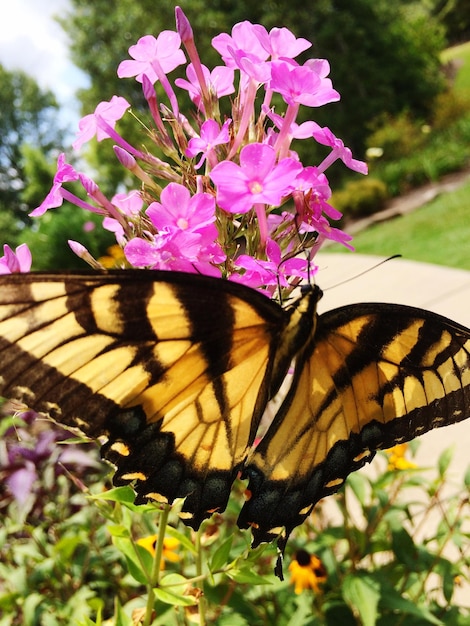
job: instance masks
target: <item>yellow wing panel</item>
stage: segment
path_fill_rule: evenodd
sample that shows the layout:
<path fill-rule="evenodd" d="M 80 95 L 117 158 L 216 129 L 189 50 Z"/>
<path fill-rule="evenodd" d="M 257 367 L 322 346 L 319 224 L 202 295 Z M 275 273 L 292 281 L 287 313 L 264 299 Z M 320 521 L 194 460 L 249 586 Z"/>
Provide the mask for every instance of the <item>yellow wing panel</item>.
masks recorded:
<path fill-rule="evenodd" d="M 337 309 L 319 318 L 316 336 L 297 361 L 293 385 L 267 433 L 250 460 L 244 474 L 250 479 L 251 499 L 245 504 L 240 517 L 240 525 L 254 527 L 255 544 L 269 539 L 283 527 L 289 532 L 300 523 L 319 499 L 337 490 L 349 474 L 371 459 L 377 449 L 390 447 L 399 441 L 406 441 L 432 428 L 453 423 L 470 416 L 470 331 L 440 316 L 421 310 L 395 305 L 367 304 Z"/>

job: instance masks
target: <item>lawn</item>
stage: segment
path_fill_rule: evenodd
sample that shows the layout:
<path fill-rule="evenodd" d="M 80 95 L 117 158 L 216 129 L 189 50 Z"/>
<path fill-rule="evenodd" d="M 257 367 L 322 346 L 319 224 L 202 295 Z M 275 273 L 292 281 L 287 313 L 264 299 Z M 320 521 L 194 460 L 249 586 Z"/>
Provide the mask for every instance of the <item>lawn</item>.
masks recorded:
<path fill-rule="evenodd" d="M 392 219 L 381 224 L 371 226 L 354 237 L 353 243 L 357 252 L 384 256 L 398 254 L 405 258 L 470 270 L 470 181 L 454 192 L 444 193 L 410 214 Z M 327 250 L 341 251 L 339 246 L 333 246 Z"/>
<path fill-rule="evenodd" d="M 459 67 L 456 77 L 454 86 L 456 91 L 462 94 L 470 95 L 470 71 L 467 69 L 470 68 L 470 41 L 447 49 L 442 53 L 442 60 L 445 62 L 452 60 L 458 61 Z"/>

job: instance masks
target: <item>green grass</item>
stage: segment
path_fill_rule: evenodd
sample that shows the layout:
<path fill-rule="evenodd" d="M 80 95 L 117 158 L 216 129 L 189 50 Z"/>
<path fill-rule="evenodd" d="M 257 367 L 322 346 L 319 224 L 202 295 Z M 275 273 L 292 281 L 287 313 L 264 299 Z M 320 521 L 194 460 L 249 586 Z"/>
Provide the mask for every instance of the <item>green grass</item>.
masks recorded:
<path fill-rule="evenodd" d="M 454 192 L 445 193 L 410 214 L 398 217 L 384 223 L 372 226 L 354 236 L 353 244 L 358 253 L 386 256 L 400 253 L 403 258 L 470 270 L 470 181 Z M 329 247 L 328 251 L 340 251 L 345 249 L 337 245 Z"/>
<path fill-rule="evenodd" d="M 442 59 L 444 63 L 450 60 L 457 60 L 460 64 L 456 78 L 454 87 L 457 93 L 464 95 L 470 95 L 470 42 L 466 42 L 466 43 L 449 48 L 442 53 Z"/>

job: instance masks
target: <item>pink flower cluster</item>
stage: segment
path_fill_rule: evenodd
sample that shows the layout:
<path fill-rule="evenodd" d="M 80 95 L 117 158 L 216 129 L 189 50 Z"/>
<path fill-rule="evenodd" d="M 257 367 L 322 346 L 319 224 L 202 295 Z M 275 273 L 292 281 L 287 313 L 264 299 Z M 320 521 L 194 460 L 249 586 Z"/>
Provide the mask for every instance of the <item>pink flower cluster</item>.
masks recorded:
<path fill-rule="evenodd" d="M 114 232 L 128 266 L 202 273 L 240 282 L 272 294 L 279 285 L 289 290 L 314 271 L 312 258 L 326 239 L 338 241 L 349 247 L 350 236 L 330 224 L 342 215 L 329 204 L 331 191 L 325 171 L 337 158 L 354 171 L 368 173 L 366 164 L 352 158 L 351 151 L 329 130 L 312 121 L 296 123 L 300 107 L 319 107 L 339 100 L 339 93 L 332 87 L 327 60 L 311 59 L 301 65 L 294 59 L 312 45 L 308 40 L 297 38 L 286 28 L 274 28 L 268 32 L 263 26 L 246 21 L 235 25 L 231 34 L 220 34 L 211 41 L 224 63 L 210 70 L 201 63 L 189 22 L 180 8 L 176 8 L 176 31 L 162 31 L 158 37 L 145 36 L 129 49 L 130 58 L 118 66 L 118 77 L 134 77 L 141 86 L 151 117 L 149 136 L 166 158 L 162 159 L 130 145 L 116 130 L 116 124 L 131 106 L 123 97 L 114 96 L 80 121 L 74 149 L 95 137 L 97 141 L 112 139 L 117 161 L 137 178 L 137 189 L 107 199 L 96 183 L 67 163 L 61 154 L 50 194 L 32 214 L 38 216 L 66 201 L 103 216 L 103 227 Z M 293 148 L 293 141 L 313 140 L 331 149 L 321 164 L 304 166 Z M 177 89 L 187 92 L 196 109 L 188 119 L 179 110 Z M 90 201 L 81 200 L 65 187 L 69 181 L 80 181 Z M 169 80 L 169 73 L 188 60 L 186 79 Z M 272 103 L 275 93 L 286 103 L 279 112 Z M 221 116 L 223 98 L 231 104 L 230 116 Z M 159 82 L 166 100 L 160 103 L 154 85 Z"/>

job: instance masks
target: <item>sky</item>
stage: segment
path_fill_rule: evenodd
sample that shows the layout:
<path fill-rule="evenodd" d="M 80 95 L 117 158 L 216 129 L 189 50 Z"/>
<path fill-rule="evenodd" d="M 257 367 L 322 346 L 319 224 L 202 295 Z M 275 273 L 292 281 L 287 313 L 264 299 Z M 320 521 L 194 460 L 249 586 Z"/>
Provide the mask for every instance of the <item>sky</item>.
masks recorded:
<path fill-rule="evenodd" d="M 70 6 L 69 0 L 3 0 L 0 5 L 0 63 L 9 71 L 21 69 L 34 78 L 42 89 L 49 89 L 54 92 L 62 108 L 62 118 L 68 124 L 76 124 L 79 118 L 78 105 L 74 96 L 76 89 L 87 86 L 87 77 L 71 63 L 68 54 L 67 35 L 53 19 L 53 15 L 63 15 Z"/>

